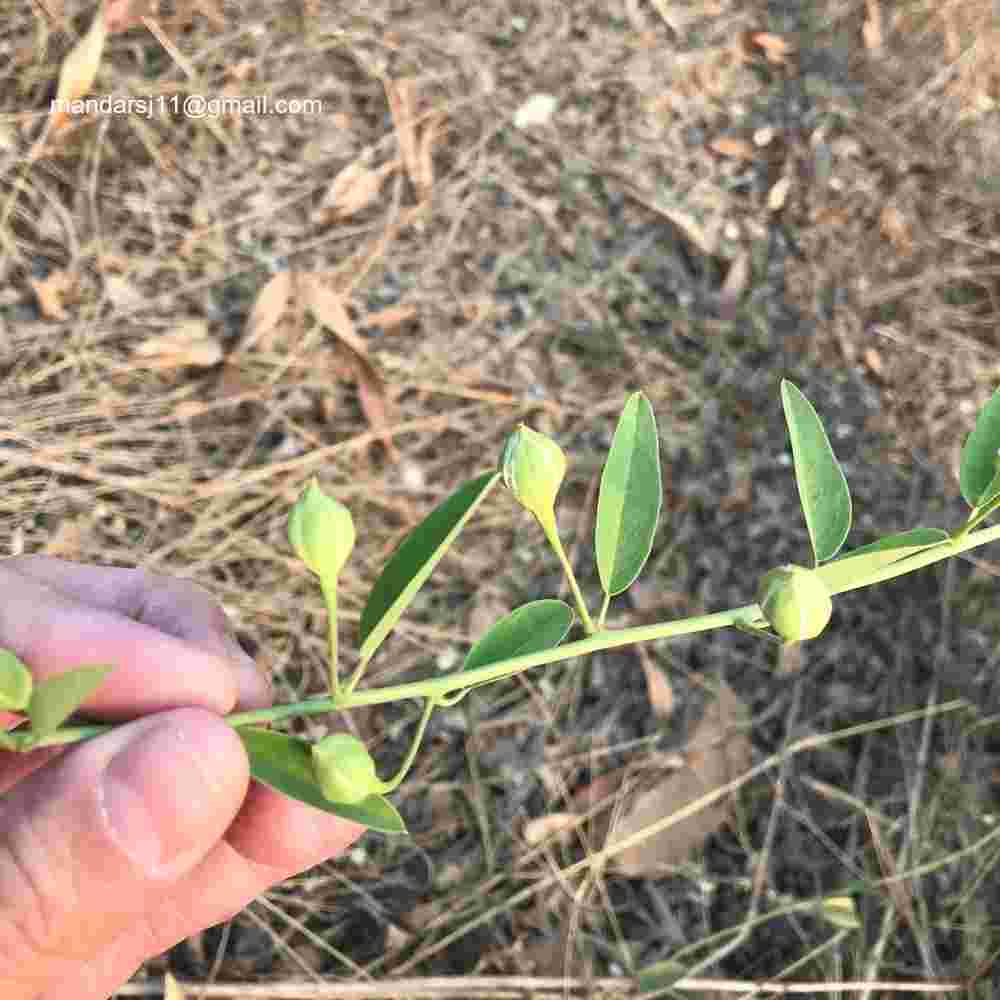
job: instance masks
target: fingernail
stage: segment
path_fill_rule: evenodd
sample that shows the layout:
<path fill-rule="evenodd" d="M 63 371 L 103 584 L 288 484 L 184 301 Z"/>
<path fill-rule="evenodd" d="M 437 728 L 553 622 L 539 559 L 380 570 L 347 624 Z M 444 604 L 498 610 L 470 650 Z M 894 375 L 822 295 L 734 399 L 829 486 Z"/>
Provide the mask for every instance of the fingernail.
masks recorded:
<path fill-rule="evenodd" d="M 127 725 L 136 727 L 102 772 L 100 791 L 102 811 L 110 835 L 120 850 L 148 877 L 161 878 L 176 877 L 199 860 L 211 844 L 205 844 L 206 826 L 211 823 L 220 796 L 226 795 L 225 782 L 212 777 L 213 747 L 219 733 L 202 727 L 195 746 L 191 740 L 189 727 L 173 719 L 149 724 L 142 721 Z"/>
<path fill-rule="evenodd" d="M 223 637 L 229 658 L 237 666 L 237 681 L 240 707 L 245 710 L 268 707 L 273 703 L 273 689 L 266 673 L 242 647 L 234 636 L 228 634 Z"/>

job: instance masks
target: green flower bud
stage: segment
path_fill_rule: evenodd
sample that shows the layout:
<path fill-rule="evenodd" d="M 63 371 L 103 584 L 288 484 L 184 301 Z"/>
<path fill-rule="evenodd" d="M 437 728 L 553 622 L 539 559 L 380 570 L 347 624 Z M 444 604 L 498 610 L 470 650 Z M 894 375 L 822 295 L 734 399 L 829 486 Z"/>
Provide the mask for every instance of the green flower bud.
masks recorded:
<path fill-rule="evenodd" d="M 336 577 L 348 559 L 355 542 L 355 529 L 350 511 L 342 504 L 323 493 L 314 477 L 291 511 L 288 520 L 288 537 L 297 554 L 309 569 L 321 577 Z"/>
<path fill-rule="evenodd" d="M 832 614 L 832 602 L 829 590 L 821 578 L 813 571 L 800 566 L 790 564 L 772 570 L 766 574 L 761 583 L 758 601 L 765 617 L 777 634 L 787 641 L 797 641 L 814 638 L 820 634 L 826 626 Z"/>
<path fill-rule="evenodd" d="M 540 520 L 552 516 L 556 497 L 566 472 L 567 460 L 561 448 L 548 437 L 522 424 L 508 437 L 503 451 L 500 467 L 505 484 L 523 506 Z"/>
<path fill-rule="evenodd" d="M 334 733 L 325 737 L 311 747 L 313 771 L 325 797 L 330 801 L 351 804 L 357 803 L 372 794 L 379 794 L 385 790 L 385 783 L 378 778 L 375 768 L 375 763 L 364 744 L 360 740 L 348 733 Z"/>

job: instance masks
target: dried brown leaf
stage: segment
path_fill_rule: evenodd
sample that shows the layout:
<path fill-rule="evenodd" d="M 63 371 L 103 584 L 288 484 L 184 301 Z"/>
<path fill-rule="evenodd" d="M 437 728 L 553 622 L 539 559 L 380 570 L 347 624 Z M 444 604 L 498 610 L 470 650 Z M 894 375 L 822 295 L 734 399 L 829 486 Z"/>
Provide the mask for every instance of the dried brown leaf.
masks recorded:
<path fill-rule="evenodd" d="M 880 231 L 893 245 L 901 253 L 909 254 L 913 248 L 913 236 L 912 227 L 906 216 L 896 204 L 890 203 L 884 206 L 879 218 Z"/>
<path fill-rule="evenodd" d="M 418 314 L 416 307 L 409 305 L 399 304 L 368 313 L 364 316 L 361 325 L 365 327 L 378 327 L 387 332 L 416 318 Z"/>
<path fill-rule="evenodd" d="M 661 205 L 655 205 L 655 210 L 674 224 L 707 256 L 714 256 L 717 248 L 717 235 L 712 233 L 698 222 L 693 216 L 678 209 Z"/>
<path fill-rule="evenodd" d="M 269 347 L 268 338 L 274 331 L 288 309 L 291 299 L 293 287 L 292 273 L 286 269 L 275 273 L 261 288 L 254 303 L 248 320 L 246 337 L 240 346 L 240 351 L 245 351 L 263 339 L 265 348 Z"/>
<path fill-rule="evenodd" d="M 673 773 L 649 790 L 639 795 L 609 837 L 609 845 L 621 842 L 723 785 L 747 770 L 751 760 L 751 745 L 745 733 L 736 731 L 735 726 L 746 717 L 746 710 L 731 688 L 722 682 L 717 700 L 711 703 L 692 737 L 687 756 L 687 766 Z M 679 864 L 710 835 L 731 819 L 731 803 L 722 801 L 702 809 L 686 819 L 628 848 L 614 858 L 613 863 L 625 877 L 640 877 L 661 871 L 665 866 Z"/>
<path fill-rule="evenodd" d="M 760 153 L 752 142 L 738 137 L 722 136 L 711 141 L 708 148 L 722 156 L 750 160 L 758 159 Z"/>
<path fill-rule="evenodd" d="M 578 822 L 578 817 L 571 813 L 552 813 L 528 820 L 525 824 L 523 830 L 524 839 L 529 845 L 534 846 L 558 835 L 560 840 L 567 840 L 570 833 Z"/>
<path fill-rule="evenodd" d="M 379 196 L 385 179 L 398 167 L 399 161 L 395 160 L 376 169 L 371 168 L 360 158 L 350 163 L 340 171 L 334 180 L 323 202 L 326 211 L 331 219 L 346 219 L 362 211 L 374 203 Z"/>
<path fill-rule="evenodd" d="M 320 272 L 312 272 L 301 276 L 298 287 L 306 306 L 312 313 L 316 320 L 325 326 L 358 355 L 367 360 L 368 355 L 366 342 L 357 333 L 343 297 L 325 285 Z"/>
<path fill-rule="evenodd" d="M 44 279 L 29 279 L 29 284 L 35 294 L 39 309 L 45 318 L 62 321 L 69 318 L 65 308 L 64 299 L 71 293 L 75 286 L 75 277 L 67 270 L 61 269 L 53 271 Z"/>
<path fill-rule="evenodd" d="M 773 63 L 784 63 L 792 50 L 792 46 L 781 36 L 768 32 L 756 32 L 751 35 L 751 42 L 763 51 L 767 60 Z"/>
<path fill-rule="evenodd" d="M 415 106 L 416 94 L 416 81 L 411 78 L 404 78 L 396 81 L 386 78 L 384 84 L 393 121 L 397 134 L 397 139 L 404 168 L 415 188 L 419 191 L 420 168 L 419 163 L 419 145 L 416 124 Z"/>
<path fill-rule="evenodd" d="M 445 118 L 444 113 L 438 112 L 430 117 L 420 135 L 416 166 L 417 174 L 415 182 L 419 197 L 422 201 L 430 196 L 434 182 L 433 150 L 442 124 Z"/>
<path fill-rule="evenodd" d="M 60 73 L 56 94 L 58 104 L 77 100 L 89 92 L 96 78 L 100 65 L 107 34 L 104 5 L 101 3 L 87 32 L 78 42 L 64 60 Z M 65 126 L 69 114 L 57 105 L 50 118 L 51 127 L 57 130 Z"/>
<path fill-rule="evenodd" d="M 862 359 L 865 365 L 874 376 L 879 377 L 883 374 L 884 366 L 880 353 L 876 349 L 868 347 L 862 353 Z"/>
<path fill-rule="evenodd" d="M 585 812 L 619 793 L 631 768 L 625 766 L 601 775 L 576 790 L 573 795 L 571 803 L 574 809 L 580 812 Z"/>
<path fill-rule="evenodd" d="M 390 424 L 390 403 L 382 380 L 368 355 L 366 342 L 357 332 L 342 296 L 325 286 L 320 273 L 315 272 L 302 277 L 299 285 L 306 304 L 317 320 L 333 332 L 351 351 L 350 362 L 358 388 L 360 406 L 371 428 L 377 430 Z M 387 434 L 382 440 L 392 460 L 399 458 L 392 437 Z"/>
<path fill-rule="evenodd" d="M 668 719 L 673 713 L 675 704 L 673 688 L 665 672 L 655 664 L 647 650 L 640 646 L 636 646 L 645 676 L 648 699 L 655 717 L 662 720 Z"/>
<path fill-rule="evenodd" d="M 372 430 L 378 430 L 389 425 L 391 404 L 383 382 L 373 365 L 365 358 L 358 358 L 357 379 L 359 399 L 362 410 Z M 386 435 L 381 439 L 392 461 L 398 461 L 399 455 L 391 435 Z"/>
<path fill-rule="evenodd" d="M 153 361 L 153 367 L 164 369 L 184 366 L 207 367 L 213 366 L 223 359 L 224 354 L 221 344 L 209 333 L 206 321 L 197 317 L 181 321 L 171 332 L 147 340 L 137 345 L 133 352 L 135 356 Z"/>
<path fill-rule="evenodd" d="M 882 14 L 879 0 L 866 0 L 866 16 L 862 26 L 862 36 L 865 47 L 870 51 L 878 51 L 883 45 L 883 35 Z"/>
<path fill-rule="evenodd" d="M 791 178 L 788 174 L 778 180 L 772 187 L 769 192 L 767 202 L 769 211 L 774 212 L 780 211 L 785 205 L 791 186 Z"/>
<path fill-rule="evenodd" d="M 105 294 L 110 302 L 119 310 L 130 310 L 145 301 L 145 294 L 127 278 L 119 274 L 107 273 L 104 277 L 104 286 Z"/>
<path fill-rule="evenodd" d="M 44 550 L 47 555 L 66 558 L 79 556 L 83 548 L 83 540 L 86 533 L 86 529 L 82 517 L 67 517 L 61 519 L 55 531 L 45 544 Z"/>
<path fill-rule="evenodd" d="M 142 19 L 151 13 L 153 5 L 152 0 L 106 0 L 105 15 L 105 23 L 109 34 L 118 34 L 142 24 Z"/>
<path fill-rule="evenodd" d="M 176 0 L 174 7 L 174 14 L 169 21 L 169 29 L 171 33 L 177 33 L 193 24 L 196 13 L 205 17 L 215 27 L 220 29 L 226 27 L 226 20 L 217 0 Z"/>

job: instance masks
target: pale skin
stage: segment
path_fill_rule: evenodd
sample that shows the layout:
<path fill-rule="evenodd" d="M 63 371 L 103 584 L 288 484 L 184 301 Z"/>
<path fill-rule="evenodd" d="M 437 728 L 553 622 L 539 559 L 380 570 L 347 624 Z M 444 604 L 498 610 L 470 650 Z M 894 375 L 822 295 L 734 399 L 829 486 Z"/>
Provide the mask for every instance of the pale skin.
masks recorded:
<path fill-rule="evenodd" d="M 21 754 L 0 751 L 0 996 L 7 1000 L 105 1000 L 145 961 L 199 930 L 232 917 L 271 886 L 340 854 L 361 834 L 362 828 L 293 800 L 249 779 L 248 761 L 237 734 L 220 718 L 227 713 L 267 708 L 272 704 L 271 686 L 249 658 L 233 645 L 225 612 L 207 590 L 191 582 L 135 570 L 80 565 L 43 555 L 0 559 L 0 647 L 13 651 L 39 679 L 85 664 L 114 664 L 115 670 L 84 707 L 93 720 L 127 723 L 92 739 L 67 747 L 50 747 Z M 114 815 L 125 824 L 121 834 L 114 833 Z M 0 726 L 14 719 L 0 712 Z"/>

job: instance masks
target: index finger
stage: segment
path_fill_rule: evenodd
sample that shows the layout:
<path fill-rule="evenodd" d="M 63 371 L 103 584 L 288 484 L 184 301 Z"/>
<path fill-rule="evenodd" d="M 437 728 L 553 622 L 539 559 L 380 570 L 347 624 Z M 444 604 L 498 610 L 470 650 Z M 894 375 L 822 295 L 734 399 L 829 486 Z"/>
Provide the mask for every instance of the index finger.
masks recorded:
<path fill-rule="evenodd" d="M 226 657 L 162 630 L 160 626 L 135 620 L 122 611 L 135 597 L 141 571 L 96 567 L 73 567 L 92 571 L 92 586 L 86 591 L 90 604 L 67 593 L 65 589 L 19 570 L 15 559 L 0 561 L 0 647 L 12 650 L 39 680 L 83 665 L 108 665 L 114 668 L 104 684 L 87 702 L 86 714 L 112 722 L 182 706 L 200 706 L 224 715 L 232 711 L 238 699 L 237 675 Z M 184 617 L 166 603 L 162 614 Z"/>
<path fill-rule="evenodd" d="M 238 693 L 237 707 L 244 711 L 269 707 L 273 701 L 273 691 L 267 673 L 240 647 L 223 607 L 209 591 L 192 580 L 153 573 L 146 570 L 81 564 L 45 555 L 29 555 L 6 560 L 5 565 L 88 605 L 103 607 L 188 642 L 212 654 L 220 655 L 236 668 Z"/>

